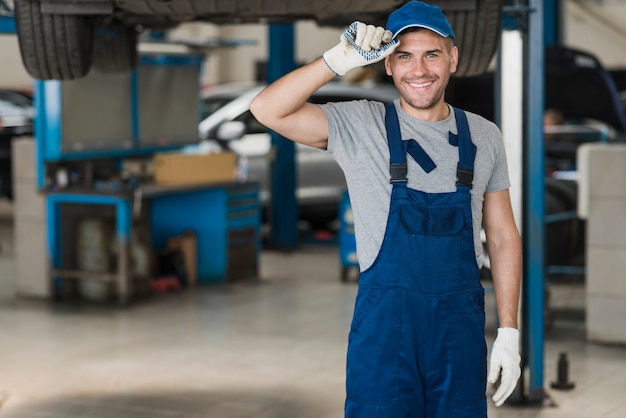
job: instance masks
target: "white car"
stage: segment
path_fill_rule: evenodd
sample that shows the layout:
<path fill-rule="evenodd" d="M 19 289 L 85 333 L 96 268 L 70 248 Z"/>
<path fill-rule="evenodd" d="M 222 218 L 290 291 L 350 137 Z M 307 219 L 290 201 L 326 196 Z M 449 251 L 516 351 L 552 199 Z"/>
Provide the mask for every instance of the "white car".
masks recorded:
<path fill-rule="evenodd" d="M 0 90 L 0 197 L 7 197 L 12 200 L 13 192 L 12 166 L 11 155 L 11 139 L 20 136 L 32 136 L 35 114 L 32 98 L 24 94 L 9 90 Z"/>
<path fill-rule="evenodd" d="M 199 135 L 201 139 L 219 144 L 222 149 L 234 151 L 240 156 L 246 156 L 248 163 L 248 179 L 262 183 L 262 199 L 266 208 L 269 204 L 269 177 L 271 158 L 273 158 L 271 139 L 267 129 L 256 120 L 249 110 L 251 100 L 263 89 L 263 85 L 228 84 L 211 88 L 202 93 L 203 111 L 203 119 L 199 125 Z M 337 217 L 338 206 L 342 191 L 346 188 L 344 176 L 340 168 L 329 154 L 316 148 L 296 144 L 297 189 L 296 194 L 298 201 L 300 218 L 310 223 L 313 228 L 318 229 L 324 228 Z M 389 102 L 400 96 L 392 85 L 377 85 L 369 87 L 339 83 L 329 83 L 316 92 L 310 101 L 316 103 L 320 103 L 366 99 Z"/>

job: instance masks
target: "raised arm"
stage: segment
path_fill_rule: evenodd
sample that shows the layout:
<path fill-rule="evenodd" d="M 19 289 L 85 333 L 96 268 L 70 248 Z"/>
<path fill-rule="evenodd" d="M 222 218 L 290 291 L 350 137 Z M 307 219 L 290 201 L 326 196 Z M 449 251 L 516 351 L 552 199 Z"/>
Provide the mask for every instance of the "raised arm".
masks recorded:
<path fill-rule="evenodd" d="M 259 122 L 287 138 L 300 143 L 320 148 L 326 148 L 328 136 L 328 126 L 326 118 L 322 110 L 316 105 L 306 102 L 313 93 L 336 76 L 321 58 L 313 62 L 297 69 L 281 78 L 267 87 L 252 101 L 250 110 Z"/>
<path fill-rule="evenodd" d="M 315 147 L 326 148 L 328 140 L 328 124 L 324 114 L 319 106 L 306 102 L 313 93 L 338 75 L 343 75 L 351 69 L 380 61 L 394 50 L 397 45 L 390 32 L 381 27 L 376 27 L 358 22 L 353 22 L 341 36 L 339 44 L 324 53 L 321 58 L 284 76 L 263 90 L 251 103 L 251 113 L 264 125 L 291 140 Z"/>

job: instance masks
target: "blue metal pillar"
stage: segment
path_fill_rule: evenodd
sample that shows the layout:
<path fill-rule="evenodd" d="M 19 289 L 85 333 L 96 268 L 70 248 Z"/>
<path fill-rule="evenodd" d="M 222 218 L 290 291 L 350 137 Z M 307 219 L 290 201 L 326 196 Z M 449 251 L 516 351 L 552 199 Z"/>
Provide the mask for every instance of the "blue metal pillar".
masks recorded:
<path fill-rule="evenodd" d="M 522 297 L 523 363 L 528 369 L 528 376 L 526 400 L 530 402 L 541 402 L 544 398 L 544 319 L 545 225 L 545 202 L 543 124 L 543 113 L 545 105 L 544 10 L 544 0 L 529 0 L 530 12 L 528 18 L 528 27 L 526 52 L 527 74 L 525 87 L 526 95 L 525 111 L 526 115 L 525 127 L 527 142 L 525 150 L 524 213 L 523 231 L 524 277 Z"/>
<path fill-rule="evenodd" d="M 271 235 L 271 244 L 280 250 L 292 250 L 298 245 L 298 209 L 296 195 L 297 175 L 295 163 L 295 143 L 271 131 L 273 157 L 271 164 L 271 204 L 270 213 Z M 268 81 L 271 83 L 295 68 L 294 25 L 290 24 L 269 24 L 269 57 L 267 73 Z"/>
<path fill-rule="evenodd" d="M 544 4 L 543 10 L 544 14 L 543 23 L 544 21 L 544 44 L 547 46 L 557 45 L 561 43 L 562 35 L 561 30 L 562 26 L 561 17 L 561 0 L 543 0 Z"/>

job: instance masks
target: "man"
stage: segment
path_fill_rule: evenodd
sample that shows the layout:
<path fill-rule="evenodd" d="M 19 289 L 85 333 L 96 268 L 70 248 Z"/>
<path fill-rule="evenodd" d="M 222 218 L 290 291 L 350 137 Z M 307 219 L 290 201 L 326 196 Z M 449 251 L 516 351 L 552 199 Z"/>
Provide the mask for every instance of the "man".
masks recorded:
<path fill-rule="evenodd" d="M 482 250 L 479 234 L 481 223 L 486 231 L 500 325 L 491 355 L 489 382 L 502 381 L 493 398 L 498 407 L 511 394 L 520 375 L 517 320 L 521 270 L 520 238 L 513 219 L 508 190 L 509 184 L 504 147 L 498 127 L 479 116 L 452 108 L 443 99 L 450 75 L 456 70 L 458 57 L 453 30 L 439 8 L 412 0 L 390 15 L 385 29 L 355 22 L 343 33 L 340 43 L 313 62 L 294 71 L 267 87 L 253 102 L 251 110 L 261 123 L 294 141 L 329 151 L 345 172 L 355 221 L 355 230 L 361 274 L 348 348 L 345 417 L 486 417 L 487 355 L 484 334 L 484 293 L 479 280 L 478 256 Z M 384 60 L 385 68 L 402 97 L 391 104 L 366 101 L 318 105 L 306 101 L 321 86 L 353 68 Z"/>

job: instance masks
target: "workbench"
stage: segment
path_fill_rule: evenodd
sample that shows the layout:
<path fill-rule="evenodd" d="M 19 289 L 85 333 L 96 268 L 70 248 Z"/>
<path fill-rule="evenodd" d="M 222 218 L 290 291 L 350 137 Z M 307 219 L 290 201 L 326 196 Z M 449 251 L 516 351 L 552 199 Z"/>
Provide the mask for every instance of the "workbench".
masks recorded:
<path fill-rule="evenodd" d="M 98 193 L 88 190 L 64 190 L 47 193 L 48 227 L 47 231 L 50 262 L 49 278 L 52 296 L 59 297 L 60 278 L 99 280 L 114 282 L 119 303 L 123 305 L 128 304 L 132 294 L 132 274 L 129 260 L 130 240 L 134 219 L 143 211 L 147 211 L 153 250 L 164 248 L 169 237 L 181 235 L 188 231 L 194 231 L 197 241 L 197 273 L 198 283 L 217 283 L 244 278 L 257 277 L 261 244 L 260 234 L 261 212 L 258 183 L 225 183 L 176 186 L 144 185 L 130 192 Z M 63 204 L 92 205 L 104 205 L 115 208 L 115 239 L 118 255 L 115 271 L 104 273 L 88 272 L 66 267 L 62 251 L 62 208 Z"/>

